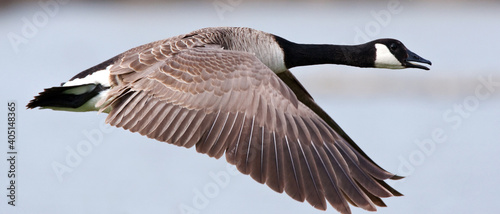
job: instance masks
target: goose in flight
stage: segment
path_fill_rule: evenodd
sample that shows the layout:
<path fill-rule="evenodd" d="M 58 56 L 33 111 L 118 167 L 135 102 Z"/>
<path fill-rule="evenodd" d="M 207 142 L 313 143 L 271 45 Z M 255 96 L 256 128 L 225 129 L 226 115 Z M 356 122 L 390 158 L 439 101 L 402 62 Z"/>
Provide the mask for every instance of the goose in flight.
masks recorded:
<path fill-rule="evenodd" d="M 394 39 L 380 39 L 358 45 L 331 45 L 297 44 L 272 34 L 249 28 L 233 27 L 213 27 L 200 30 L 143 45 L 129 50 L 78 74 L 60 86 L 46 89 L 29 102 L 27 108 L 43 108 L 67 111 L 98 111 L 108 113 L 106 123 L 164 142 L 189 148 L 195 146 L 197 151 L 219 159 L 224 154 L 229 163 L 234 164 L 241 173 L 249 175 L 259 183 L 264 183 L 277 192 L 285 192 L 295 200 L 308 202 L 317 209 L 326 210 L 328 203 L 341 213 L 351 213 L 349 204 L 374 212 L 377 206 L 386 206 L 380 198 L 403 195 L 387 184 L 385 180 L 402 178 L 383 169 L 367 156 L 326 112 L 317 105 L 311 96 L 289 70 L 293 67 L 320 64 L 338 64 L 354 66 L 397 69 L 410 68 L 429 69 L 419 63 L 432 64 L 409 50 L 399 41 Z"/>

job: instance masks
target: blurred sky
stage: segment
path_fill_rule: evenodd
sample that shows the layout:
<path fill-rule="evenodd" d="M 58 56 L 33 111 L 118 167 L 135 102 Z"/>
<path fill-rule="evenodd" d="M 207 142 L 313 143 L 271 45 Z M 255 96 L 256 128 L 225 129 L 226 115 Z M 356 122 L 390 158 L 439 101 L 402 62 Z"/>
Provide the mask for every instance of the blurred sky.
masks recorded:
<path fill-rule="evenodd" d="M 7 102 L 14 101 L 17 105 L 17 198 L 15 207 L 7 205 L 7 131 L 1 131 L 0 160 L 0 213 L 118 213 L 183 213 L 182 209 L 199 213 L 321 213 L 306 203 L 296 202 L 285 194 L 279 194 L 228 167 L 224 158 L 218 160 L 196 153 L 194 148 L 186 149 L 158 142 L 124 130 L 103 125 L 106 114 L 59 112 L 48 110 L 26 110 L 24 106 L 42 89 L 58 85 L 80 72 L 132 47 L 210 26 L 246 26 L 272 33 L 296 42 L 310 43 L 354 44 L 378 38 L 390 37 L 399 39 L 412 51 L 433 62 L 430 71 L 414 70 L 362 69 L 336 65 L 309 66 L 291 69 L 320 104 L 373 160 L 387 170 L 407 177 L 403 180 L 389 183 L 403 193 L 404 197 L 385 199 L 389 208 L 379 208 L 379 213 L 496 213 L 499 189 L 499 174 L 500 82 L 498 59 L 500 31 L 500 4 L 495 1 L 453 2 L 409 1 L 345 2 L 262 2 L 230 0 L 121 4 L 117 2 L 97 1 L 92 2 L 52 0 L 8 4 L 0 9 L 0 52 L 2 60 L 1 85 L 1 130 L 7 130 Z M 53 166 L 65 166 L 68 172 L 58 176 Z M 353 213 L 367 213 L 361 209 L 353 208 Z M 336 213 L 330 206 L 327 213 Z"/>

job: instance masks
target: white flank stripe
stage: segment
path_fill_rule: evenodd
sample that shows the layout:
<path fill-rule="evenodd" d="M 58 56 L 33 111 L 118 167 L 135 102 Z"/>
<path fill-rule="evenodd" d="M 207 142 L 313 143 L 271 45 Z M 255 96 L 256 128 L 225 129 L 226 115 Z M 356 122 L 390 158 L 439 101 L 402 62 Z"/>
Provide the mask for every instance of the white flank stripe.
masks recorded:
<path fill-rule="evenodd" d="M 96 84 L 100 84 L 106 87 L 109 87 L 110 85 L 109 77 L 110 73 L 110 69 L 112 65 L 111 65 L 106 68 L 107 69 L 97 71 L 91 74 L 84 77 L 85 78 L 80 78 L 69 81 L 63 84 L 63 86 L 71 86 L 88 84 L 92 83 Z"/>

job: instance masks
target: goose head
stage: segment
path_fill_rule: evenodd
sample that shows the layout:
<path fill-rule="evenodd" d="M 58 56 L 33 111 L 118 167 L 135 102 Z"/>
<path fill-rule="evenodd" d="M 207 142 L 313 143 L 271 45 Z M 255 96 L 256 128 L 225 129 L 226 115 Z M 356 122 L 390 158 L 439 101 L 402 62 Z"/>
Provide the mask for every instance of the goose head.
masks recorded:
<path fill-rule="evenodd" d="M 416 63 L 423 63 L 431 65 L 430 61 L 423 58 L 406 48 L 404 44 L 398 40 L 394 39 L 379 39 L 371 42 L 374 46 L 375 50 L 375 56 L 374 67 L 379 68 L 399 69 L 408 68 L 417 68 L 427 70 L 430 68 Z"/>

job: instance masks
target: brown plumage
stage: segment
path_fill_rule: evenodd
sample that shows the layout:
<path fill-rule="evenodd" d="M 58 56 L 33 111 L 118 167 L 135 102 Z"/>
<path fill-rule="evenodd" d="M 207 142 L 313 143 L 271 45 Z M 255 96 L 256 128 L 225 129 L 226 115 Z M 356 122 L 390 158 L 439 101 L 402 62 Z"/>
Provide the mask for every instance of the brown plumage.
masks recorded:
<path fill-rule="evenodd" d="M 383 180 L 396 177 L 377 166 L 357 147 L 349 144 L 343 131 L 327 122 L 334 122 L 317 106 L 309 95 L 288 70 L 278 76 L 251 53 L 224 49 L 225 44 L 205 39 L 211 35 L 194 34 L 175 38 L 138 48 L 123 55 L 110 69 L 112 84 L 107 105 L 101 108 L 113 107 L 106 122 L 160 141 L 186 147 L 196 146 L 197 151 L 219 159 L 225 152 L 228 162 L 235 165 L 243 174 L 249 174 L 258 182 L 265 183 L 277 192 L 285 192 L 298 201 L 306 200 L 317 209 L 325 210 L 327 201 L 341 213 L 350 213 L 347 201 L 366 210 L 376 211 L 375 205 L 384 206 L 379 197 L 388 197 L 401 194 L 384 184 Z M 209 38 L 225 39 L 213 35 Z"/>
<path fill-rule="evenodd" d="M 71 81 L 76 81 L 102 69 L 109 70 L 109 83 L 103 84 L 108 91 L 95 105 L 97 110 L 109 112 L 106 122 L 160 141 L 189 148 L 195 146 L 197 151 L 219 159 L 224 153 L 227 161 L 237 166 L 238 170 L 278 192 L 285 192 L 295 200 L 308 202 L 317 209 L 325 210 L 328 202 L 341 213 L 350 213 L 348 203 L 374 212 L 377 206 L 386 206 L 380 198 L 402 195 L 383 181 L 402 178 L 384 170 L 372 161 L 352 140 L 315 102 L 309 94 L 287 68 L 295 66 L 323 63 L 333 63 L 374 67 L 375 55 L 370 60 L 355 57 L 357 52 L 367 56 L 375 47 L 369 43 L 359 46 L 328 46 L 328 52 L 335 55 L 331 62 L 324 56 L 314 61 L 314 56 L 310 56 L 308 51 L 317 51 L 324 47 L 317 45 L 301 46 L 295 55 L 283 51 L 296 45 L 274 35 L 247 28 L 229 28 L 207 28 L 134 48 L 75 76 Z M 43 92 L 28 104 L 29 108 L 43 106 L 38 103 L 55 103 L 43 100 L 56 97 L 50 91 L 64 91 L 64 87 L 73 88 L 74 83 Z M 426 68 L 406 62 L 405 66 Z M 300 61 L 285 62 L 293 58 Z"/>

